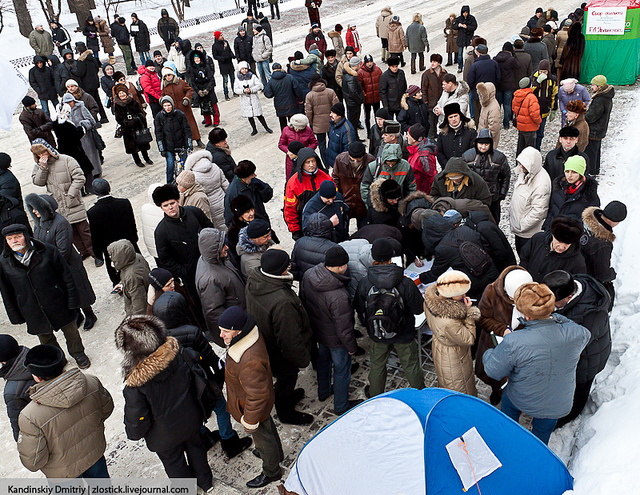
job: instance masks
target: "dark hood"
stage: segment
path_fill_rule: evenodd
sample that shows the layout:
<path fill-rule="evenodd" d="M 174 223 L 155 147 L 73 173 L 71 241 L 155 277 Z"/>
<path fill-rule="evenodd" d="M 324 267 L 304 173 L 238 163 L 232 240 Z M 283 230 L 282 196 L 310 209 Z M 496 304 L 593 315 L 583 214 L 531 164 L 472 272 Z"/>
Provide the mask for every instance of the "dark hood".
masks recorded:
<path fill-rule="evenodd" d="M 25 204 L 35 224 L 39 226 L 41 222 L 45 223 L 52 220 L 55 216 L 56 211 L 58 208 L 58 203 L 52 196 L 46 195 L 39 195 L 34 193 L 30 193 L 25 198 Z M 41 218 L 38 218 L 33 212 L 34 208 L 40 214 Z"/>
<path fill-rule="evenodd" d="M 608 311 L 610 303 L 610 296 L 607 290 L 591 276 L 584 274 L 575 274 L 574 279 L 582 285 L 583 289 L 579 297 L 573 299 L 563 308 L 559 311 L 561 314 L 568 313 L 581 315 L 583 321 L 589 313 L 601 311 Z"/>
<path fill-rule="evenodd" d="M 190 323 L 188 305 L 186 299 L 179 292 L 169 291 L 163 293 L 155 302 L 153 306 L 153 314 L 163 322 L 166 328 L 170 329 L 179 327 Z"/>
<path fill-rule="evenodd" d="M 18 355 L 5 363 L 0 370 L 0 377 L 1 377 L 8 381 L 11 380 L 33 380 L 32 375 L 29 370 L 25 367 L 24 362 L 26 355 L 29 350 L 29 348 L 20 345 L 20 351 Z"/>
<path fill-rule="evenodd" d="M 225 242 L 225 234 L 217 229 L 213 228 L 204 228 L 200 233 L 198 237 L 198 243 L 199 251 L 204 261 L 210 264 L 222 264 L 223 262 L 220 258 L 220 252 L 221 252 Z"/>
<path fill-rule="evenodd" d="M 450 173 L 462 174 L 463 175 L 469 177 L 470 181 L 469 180 L 470 184 L 473 184 L 473 175 L 471 170 L 465 161 L 460 157 L 453 157 L 449 159 L 441 173 L 444 177 L 445 176 Z"/>
<path fill-rule="evenodd" d="M 385 289 L 391 289 L 400 284 L 404 276 L 404 271 L 400 266 L 393 264 L 387 265 L 374 265 L 369 268 L 367 275 L 369 281 L 378 288 Z"/>
<path fill-rule="evenodd" d="M 272 78 L 278 80 L 284 79 L 284 78 L 286 75 L 286 73 L 280 70 L 274 70 L 272 74 Z"/>
<path fill-rule="evenodd" d="M 113 69 L 115 74 L 115 67 L 111 64 L 107 62 L 105 62 L 102 66 L 102 72 L 104 76 L 113 78 L 113 74 L 112 76 L 107 76 L 106 72 L 105 72 L 107 67 L 111 67 Z"/>
<path fill-rule="evenodd" d="M 445 235 L 455 228 L 455 224 L 450 220 L 438 214 L 439 215 L 433 215 L 425 219 L 422 226 L 422 238 L 425 249 L 425 253 L 428 257 L 432 257 L 435 253 L 435 249 Z"/>
<path fill-rule="evenodd" d="M 47 57 L 50 62 L 51 60 L 52 66 L 53 67 L 54 67 L 60 63 L 60 62 L 59 58 L 55 55 L 52 54 Z"/>
<path fill-rule="evenodd" d="M 35 67 L 38 62 L 43 62 L 44 65 L 42 69 L 44 69 L 46 66 L 47 58 L 43 56 L 37 55 L 35 57 L 34 55 L 33 62 L 33 63 Z"/>
<path fill-rule="evenodd" d="M 465 11 L 470 13 L 470 9 L 469 5 L 463 5 L 461 8 L 461 14 L 462 16 Z"/>
<path fill-rule="evenodd" d="M 309 215 L 304 233 L 305 235 L 310 236 L 321 237 L 331 239 L 333 230 L 333 226 L 330 220 L 323 213 L 314 213 Z"/>
<path fill-rule="evenodd" d="M 302 177 L 303 173 L 302 170 L 302 166 L 305 160 L 311 157 L 315 157 L 318 165 L 315 175 L 321 167 L 321 162 L 318 156 L 315 151 L 311 148 L 306 147 L 301 149 L 298 153 L 296 160 L 296 170 L 298 174 L 300 181 L 302 181 Z"/>
<path fill-rule="evenodd" d="M 503 50 L 505 51 L 500 51 L 494 58 L 495 61 L 499 63 L 504 62 L 510 59 L 510 58 L 514 58 L 510 51 Z"/>

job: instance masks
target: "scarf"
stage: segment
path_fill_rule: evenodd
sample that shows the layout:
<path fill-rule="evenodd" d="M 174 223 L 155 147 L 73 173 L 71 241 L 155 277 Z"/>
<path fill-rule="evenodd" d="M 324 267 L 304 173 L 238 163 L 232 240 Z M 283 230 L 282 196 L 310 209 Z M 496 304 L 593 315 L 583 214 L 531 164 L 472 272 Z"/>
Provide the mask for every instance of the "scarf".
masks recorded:
<path fill-rule="evenodd" d="M 216 147 L 217 148 L 225 152 L 226 155 L 231 156 L 231 151 L 229 146 L 228 145 L 225 147 L 217 145 L 215 145 Z"/>
<path fill-rule="evenodd" d="M 239 80 L 246 81 L 250 80 L 253 76 L 253 72 L 249 71 L 245 74 L 238 72 L 237 77 Z"/>
<path fill-rule="evenodd" d="M 460 192 L 463 188 L 468 186 L 469 180 L 469 176 L 464 176 L 460 183 L 457 186 L 454 182 L 450 177 L 450 175 L 460 175 L 458 174 L 447 174 L 445 179 L 445 183 L 447 190 L 447 192 L 451 192 L 455 191 Z"/>
<path fill-rule="evenodd" d="M 566 188 L 565 189 L 565 193 L 572 195 L 576 193 L 584 183 L 584 179 L 580 179 L 573 184 L 568 184 Z"/>
<path fill-rule="evenodd" d="M 462 118 L 458 126 L 454 127 L 450 125 L 452 124 L 448 124 L 451 129 L 455 132 L 460 129 L 463 125 L 463 123 Z"/>
<path fill-rule="evenodd" d="M 29 245 L 26 252 L 23 254 L 16 252 L 13 253 L 15 258 L 23 265 L 26 267 L 28 267 L 30 263 L 32 257 L 35 251 L 32 246 L 29 242 Z"/>

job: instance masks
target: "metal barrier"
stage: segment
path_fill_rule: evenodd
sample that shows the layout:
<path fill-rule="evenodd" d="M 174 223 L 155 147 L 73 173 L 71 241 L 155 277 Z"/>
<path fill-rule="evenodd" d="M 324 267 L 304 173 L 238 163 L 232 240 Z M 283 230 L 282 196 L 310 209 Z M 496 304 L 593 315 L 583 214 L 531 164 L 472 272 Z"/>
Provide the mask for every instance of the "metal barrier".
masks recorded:
<path fill-rule="evenodd" d="M 246 12 L 246 7 L 243 7 L 231 9 L 202 16 L 190 19 L 185 19 L 179 23 L 180 28 L 184 28 L 219 19 Z M 11 63 L 17 68 L 29 67 L 33 65 L 33 61 L 34 55 L 30 55 L 10 60 Z M 264 1 L 257 3 L 260 8 L 268 8 L 268 2 Z M 149 28 L 150 35 L 154 35 L 157 34 L 157 27 Z M 284 3 L 291 0 L 279 0 L 279 3 Z"/>

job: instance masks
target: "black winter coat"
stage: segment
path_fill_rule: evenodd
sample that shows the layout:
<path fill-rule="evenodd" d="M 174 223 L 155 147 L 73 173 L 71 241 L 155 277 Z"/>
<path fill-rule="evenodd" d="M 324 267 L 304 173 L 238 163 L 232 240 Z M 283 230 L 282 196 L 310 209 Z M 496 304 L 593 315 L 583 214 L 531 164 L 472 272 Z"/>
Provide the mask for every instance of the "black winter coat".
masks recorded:
<path fill-rule="evenodd" d="M 609 284 L 615 280 L 617 275 L 615 270 L 611 265 L 611 258 L 613 247 L 613 243 L 616 237 L 611 227 L 603 221 L 599 221 L 602 216 L 602 210 L 595 207 L 588 207 L 583 211 L 582 218 L 585 233 L 580 240 L 580 248 L 585 258 L 587 269 L 587 273 L 603 284 Z"/>
<path fill-rule="evenodd" d="M 352 107 L 359 107 L 364 101 L 364 92 L 358 76 L 351 74 L 348 70 L 344 70 L 342 78 L 342 92 L 345 106 Z"/>
<path fill-rule="evenodd" d="M 488 186 L 482 177 L 475 172 L 472 171 L 464 161 L 456 159 L 443 166 L 443 170 L 435 177 L 430 194 L 434 198 L 448 197 L 454 199 L 475 199 L 483 202 L 485 205 L 490 206 L 492 197 Z M 457 173 L 469 177 L 468 185 L 460 191 L 447 191 L 446 180 L 447 173 Z"/>
<path fill-rule="evenodd" d="M 24 360 L 29 348 L 20 345 L 20 353 L 15 357 L 5 363 L 0 370 L 0 377 L 4 378 L 6 382 L 3 394 L 5 403 L 13 434 L 14 440 L 18 441 L 19 431 L 18 419 L 21 411 L 30 401 L 28 390 L 35 382 L 31 374 L 24 364 Z"/>
<path fill-rule="evenodd" d="M 380 77 L 379 84 L 379 88 L 382 106 L 391 112 L 396 113 L 401 111 L 401 104 L 402 96 L 407 92 L 407 83 L 404 71 L 400 68 L 395 74 L 388 68 Z"/>
<path fill-rule="evenodd" d="M 423 297 L 414 282 L 404 275 L 404 269 L 394 264 L 387 265 L 377 265 L 369 267 L 366 277 L 360 280 L 354 300 L 354 305 L 361 324 L 366 327 L 366 300 L 371 287 L 375 285 L 379 289 L 389 289 L 396 288 L 404 302 L 404 326 L 395 337 L 385 342 L 391 344 L 395 343 L 402 344 L 410 343 L 415 337 L 415 315 L 423 313 Z"/>
<path fill-rule="evenodd" d="M 212 46 L 212 56 L 218 63 L 220 75 L 230 75 L 234 73 L 233 59 L 236 58 L 230 47 L 230 46 L 227 40 L 216 40 Z"/>
<path fill-rule="evenodd" d="M 550 230 L 552 221 L 560 215 L 573 217 L 580 220 L 582 216 L 582 212 L 589 206 L 600 206 L 600 200 L 597 191 L 597 182 L 594 178 L 587 176 L 584 183 L 576 193 L 570 195 L 565 191 L 568 184 L 563 174 L 552 181 L 552 189 L 548 214 L 543 226 L 543 230 Z"/>
<path fill-rule="evenodd" d="M 610 295 L 603 285 L 591 276 L 584 274 L 578 274 L 573 278 L 582 285 L 582 292 L 569 301 L 565 307 L 556 311 L 588 329 L 591 335 L 591 339 L 580 355 L 576 371 L 576 382 L 580 384 L 587 383 L 594 379 L 597 374 L 604 369 L 611 352 L 611 339 L 609 315 Z"/>
<path fill-rule="evenodd" d="M 57 100 L 57 93 L 52 69 L 46 65 L 47 59 L 41 56 L 34 56 L 34 64 L 40 61 L 44 64 L 42 68 L 35 66 L 29 70 L 29 83 L 36 92 L 40 100 Z"/>
<path fill-rule="evenodd" d="M 469 10 L 469 6 L 463 6 L 461 10 L 461 15 L 454 20 L 451 27 L 453 30 L 457 30 L 457 37 L 456 41 L 458 47 L 463 47 L 470 46 L 475 32 L 478 26 L 475 17 L 470 14 L 465 18 L 462 14 L 463 9 Z M 464 24 L 468 27 L 464 28 L 460 27 L 459 24 Z"/>
<path fill-rule="evenodd" d="M 116 94 L 113 104 L 113 110 L 115 118 L 121 129 L 122 133 L 122 137 L 126 153 L 131 154 L 141 151 L 146 151 L 150 149 L 150 143 L 139 144 L 136 139 L 136 131 L 146 128 L 146 116 L 139 102 L 133 97 L 128 101 L 122 102 Z"/>
<path fill-rule="evenodd" d="M 71 75 L 75 78 L 81 88 L 86 92 L 92 92 L 98 90 L 100 83 L 98 72 L 101 68 L 101 64 L 99 60 L 94 57 L 89 49 L 81 54 L 74 67 L 70 68 Z"/>
<path fill-rule="evenodd" d="M 230 226 L 233 219 L 233 215 L 230 204 L 237 196 L 243 195 L 251 199 L 256 211 L 255 216 L 269 222 L 269 217 L 266 211 L 264 204 L 273 198 L 273 190 L 271 186 L 257 178 L 253 178 L 250 184 L 247 184 L 235 176 L 230 182 L 230 184 L 225 194 L 225 222 Z"/>
<path fill-rule="evenodd" d="M 562 146 L 558 146 L 557 148 L 548 152 L 544 162 L 543 167 L 547 172 L 552 181 L 559 177 L 564 177 L 564 165 L 567 159 L 572 156 L 582 156 L 588 164 L 588 159 L 587 155 L 579 151 L 578 147 L 574 146 L 569 152 L 564 152 Z"/>
<path fill-rule="evenodd" d="M 435 254 L 433 264 L 429 271 L 421 274 L 420 279 L 423 283 L 428 283 L 435 282 L 437 278 L 450 268 L 461 271 L 467 274 L 471 281 L 471 287 L 467 295 L 472 298 L 480 299 L 484 290 L 487 286 L 498 278 L 499 272 L 493 262 L 488 266 L 484 273 L 478 276 L 473 274 L 464 262 L 459 250 L 459 246 L 464 242 L 471 242 L 482 248 L 488 252 L 487 243 L 481 234 L 473 230 L 469 226 L 462 225 L 451 230 L 442 237 L 442 239 L 435 248 Z"/>
<path fill-rule="evenodd" d="M 253 62 L 252 54 L 253 38 L 250 34 L 245 34 L 245 37 L 237 36 L 234 41 L 234 49 L 235 55 L 238 61 L 245 61 L 249 63 Z"/>
<path fill-rule="evenodd" d="M 448 160 L 453 157 L 461 157 L 464 152 L 474 147 L 477 134 L 475 129 L 471 128 L 467 124 L 463 124 L 457 131 L 453 131 L 447 124 L 437 138 L 437 147 L 438 151 L 437 156 L 438 162 L 443 169 Z"/>
<path fill-rule="evenodd" d="M 192 371 L 182 354 L 181 349 L 175 338 L 169 336 L 166 342 L 153 353 L 154 361 L 148 357 L 140 362 L 127 376 L 123 393 L 125 401 L 124 420 L 127 437 L 132 440 L 139 440 L 144 438 L 148 449 L 153 452 L 170 450 L 189 439 L 199 431 L 203 421 L 204 415 L 197 398 L 195 389 L 192 385 Z"/>
<path fill-rule="evenodd" d="M 206 146 L 206 150 L 210 152 L 212 156 L 212 160 L 223 172 L 230 183 L 233 180 L 234 174 L 233 172 L 236 166 L 235 161 L 231 155 L 226 153 L 224 150 L 216 146 L 212 143 L 208 142 Z"/>
<path fill-rule="evenodd" d="M 100 48 L 99 41 L 99 37 L 97 28 L 94 23 L 94 25 L 85 24 L 82 30 L 82 34 L 86 37 L 86 47 L 91 50 L 95 53 L 98 53 Z"/>
<path fill-rule="evenodd" d="M 280 70 L 275 70 L 272 74 L 271 78 L 264 87 L 264 97 L 273 99 L 277 117 L 290 116 L 300 112 L 300 102 L 304 101 L 304 97 L 303 90 L 293 76 Z"/>
<path fill-rule="evenodd" d="M 92 246 L 96 255 L 104 255 L 107 251 L 107 246 L 113 242 L 122 239 L 129 240 L 133 245 L 136 251 L 139 252 L 137 244 L 138 240 L 138 236 L 134 213 L 130 201 L 125 198 L 115 198 L 112 196 L 107 196 L 98 199 L 94 205 L 86 211 L 91 230 Z"/>
<path fill-rule="evenodd" d="M 164 109 L 155 116 L 155 133 L 156 141 L 160 150 L 169 151 L 173 152 L 177 149 L 186 148 L 188 143 L 192 139 L 191 130 L 188 121 L 184 113 L 179 110 L 174 110 L 168 114 Z"/>
<path fill-rule="evenodd" d="M 442 215 L 438 214 L 429 217 L 423 221 L 421 235 L 424 248 L 424 253 L 428 261 L 434 257 L 436 248 L 445 235 L 455 228 L 455 224 L 449 219 L 445 218 Z"/>
<path fill-rule="evenodd" d="M 495 86 L 499 83 L 501 75 L 500 67 L 497 62 L 489 57 L 489 55 L 480 55 L 472 64 L 467 77 L 468 84 L 471 90 L 475 90 L 476 86 L 479 82 L 492 82 Z"/>
<path fill-rule="evenodd" d="M 214 226 L 204 213 L 199 208 L 192 206 L 180 207 L 180 214 L 178 218 L 171 218 L 165 214 L 156 228 L 154 235 L 158 253 L 158 265 L 170 271 L 174 277 L 180 277 L 186 286 L 193 286 L 195 282 L 195 275 L 197 263 L 200 256 L 198 245 L 198 235 L 202 229 Z"/>
<path fill-rule="evenodd" d="M 291 256 L 291 272 L 296 280 L 302 280 L 306 271 L 325 261 L 326 252 L 331 248 L 337 246 L 337 243 L 332 240 L 333 230 L 331 222 L 327 218 L 321 219 L 319 214 L 315 214 L 310 216 L 303 236 L 295 242 Z"/>
<path fill-rule="evenodd" d="M 22 202 L 10 197 L 5 197 L 0 195 L 0 229 L 16 223 L 24 225 L 30 230 L 32 230 L 25 212 L 22 208 L 23 208 Z"/>
<path fill-rule="evenodd" d="M 502 152 L 495 150 L 482 154 L 478 153 L 475 147 L 465 152 L 462 157 L 468 165 L 471 170 L 481 176 L 485 181 L 491 193 L 493 202 L 500 201 L 506 198 L 509 192 L 511 173 L 506 157 Z"/>
<path fill-rule="evenodd" d="M 137 23 L 132 23 L 130 27 L 130 32 L 131 36 L 134 40 L 136 52 L 150 52 L 150 36 L 149 29 L 143 21 L 139 20 Z"/>
<path fill-rule="evenodd" d="M 220 388 L 224 382 L 224 364 L 215 353 L 199 327 L 190 324 L 190 312 L 187 301 L 183 295 L 174 291 L 169 291 L 162 294 L 155 302 L 153 306 L 153 315 L 160 319 L 165 324 L 167 335 L 173 336 L 179 343 L 181 347 L 191 349 L 197 353 L 201 359 L 200 363 L 210 379 L 214 379 Z"/>
<path fill-rule="evenodd" d="M 27 323 L 27 332 L 32 335 L 36 335 L 53 332 L 75 320 L 78 296 L 70 269 L 58 250 L 37 240 L 32 239 L 34 251 L 29 266 L 25 267 L 15 257 L 5 241 L 4 250 L 0 258 L 0 290 L 8 317 L 12 324 Z"/>
<path fill-rule="evenodd" d="M 51 61 L 51 68 L 53 72 L 54 79 L 54 83 L 58 96 L 62 96 L 66 91 L 66 81 L 71 78 L 71 75 L 68 68 L 65 64 L 61 63 L 59 59 L 56 55 L 49 55 L 48 60 Z"/>
<path fill-rule="evenodd" d="M 403 99 L 402 109 L 397 117 L 398 121 L 401 125 L 403 133 L 408 131 L 409 127 L 415 124 L 420 124 L 424 127 L 426 132 L 428 133 L 430 126 L 429 117 L 432 112 L 430 112 L 427 105 L 422 99 L 418 100 L 412 97 L 408 97 Z"/>
<path fill-rule="evenodd" d="M 369 153 L 375 156 L 377 156 L 378 151 L 380 144 L 382 141 L 382 130 L 375 121 L 370 130 L 369 149 Z"/>
<path fill-rule="evenodd" d="M 77 127 L 68 120 L 61 125 L 57 120 L 53 124 L 53 130 L 56 136 L 58 143 L 58 148 L 59 153 L 68 155 L 74 158 L 79 164 L 84 173 L 91 173 L 94 167 L 82 147 L 81 140 L 84 134 L 82 127 Z"/>
<path fill-rule="evenodd" d="M 519 68 L 519 61 L 510 51 L 500 51 L 493 59 L 498 63 L 500 70 L 500 79 L 496 86 L 496 91 L 514 91 L 518 89 L 518 81 L 516 79 L 516 72 Z"/>
<path fill-rule="evenodd" d="M 520 265 L 529 271 L 532 276 L 534 281 L 541 283 L 543 278 L 549 273 L 556 270 L 563 270 L 575 275 L 575 274 L 586 273 L 586 266 L 585 261 L 578 244 L 572 244 L 568 250 L 561 254 L 551 251 L 552 236 L 551 232 L 539 232 L 532 237 L 524 246 L 520 255 Z"/>
<path fill-rule="evenodd" d="M 606 136 L 615 93 L 614 86 L 608 86 L 608 90 L 594 94 L 588 109 L 585 115 L 585 119 L 589 125 L 589 139 L 594 140 L 601 140 Z"/>
<path fill-rule="evenodd" d="M 130 34 L 128 30 L 125 25 L 115 22 L 110 25 L 111 31 L 111 35 L 116 41 L 118 45 L 130 45 Z"/>
<path fill-rule="evenodd" d="M 20 209 L 24 210 L 22 193 L 20 183 L 12 172 L 7 169 L 0 169 L 0 196 L 15 199 Z"/>
<path fill-rule="evenodd" d="M 481 211 L 471 211 L 465 221 L 465 225 L 481 234 L 485 242 L 484 247 L 488 248 L 487 251 L 491 257 L 499 273 L 500 273 L 507 267 L 517 264 L 515 255 L 507 238 L 504 233 L 487 212 Z"/>
<path fill-rule="evenodd" d="M 202 57 L 210 58 L 194 50 L 190 56 L 191 63 L 188 64 L 186 78 L 194 92 L 193 102 L 194 106 L 200 107 L 203 114 L 211 114 L 213 110 L 212 105 L 218 103 L 217 97 L 215 93 L 215 76 L 213 64 L 210 65 L 202 59 L 201 63 L 197 65 L 193 62 L 193 56 L 198 54 Z M 200 91 L 208 91 L 208 95 L 201 96 L 197 93 Z"/>
<path fill-rule="evenodd" d="M 335 65 L 327 63 L 323 65 L 321 74 L 323 78 L 326 83 L 326 87 L 334 90 L 339 100 L 341 101 L 343 100 L 342 87 L 338 83 L 335 78 L 337 66 L 337 61 Z"/>
<path fill-rule="evenodd" d="M 307 311 L 314 335 L 318 342 L 330 348 L 343 348 L 352 353 L 356 353 L 357 345 L 354 330 L 355 319 L 353 309 L 349 300 L 349 295 L 346 287 L 350 280 L 349 276 L 333 273 L 321 263 L 306 272 L 300 286 L 300 298 Z"/>

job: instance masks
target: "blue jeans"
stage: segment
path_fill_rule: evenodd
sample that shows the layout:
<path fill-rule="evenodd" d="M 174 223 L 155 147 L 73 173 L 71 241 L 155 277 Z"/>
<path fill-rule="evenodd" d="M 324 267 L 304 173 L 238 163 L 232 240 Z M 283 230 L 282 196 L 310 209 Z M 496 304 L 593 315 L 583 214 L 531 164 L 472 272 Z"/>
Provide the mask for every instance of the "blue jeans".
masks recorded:
<path fill-rule="evenodd" d="M 229 95 L 228 83 L 230 79 L 231 93 L 233 93 L 233 86 L 235 82 L 235 76 L 232 72 L 231 74 L 224 74 L 222 75 L 223 81 L 223 90 L 225 97 L 226 97 L 230 96 Z"/>
<path fill-rule="evenodd" d="M 267 82 L 271 79 L 271 71 L 269 65 L 269 60 L 266 61 L 256 62 L 257 70 L 261 79 L 263 85 L 266 86 Z"/>
<path fill-rule="evenodd" d="M 149 51 L 144 51 L 146 52 L 138 52 L 139 57 L 141 62 L 141 65 L 145 65 L 146 61 L 151 59 L 150 56 Z"/>
<path fill-rule="evenodd" d="M 503 126 L 506 130 L 510 127 L 512 120 L 512 107 L 513 91 L 498 91 L 496 95 L 498 103 L 503 107 Z"/>
<path fill-rule="evenodd" d="M 541 145 L 544 135 L 545 126 L 546 126 L 547 117 L 544 117 L 537 132 L 536 137 L 536 149 L 539 150 L 541 149 Z"/>
<path fill-rule="evenodd" d="M 463 69 L 464 63 L 464 48 L 466 47 L 458 47 L 458 69 L 461 70 Z"/>
<path fill-rule="evenodd" d="M 167 151 L 166 162 L 166 174 L 167 184 L 171 184 L 174 180 L 175 166 L 175 152 L 171 152 Z"/>
<path fill-rule="evenodd" d="M 231 422 L 230 415 L 226 409 L 226 401 L 223 396 L 215 405 L 214 410 L 215 415 L 216 415 L 219 432 L 221 439 L 224 440 L 230 439 L 235 433 L 232 427 Z"/>
<path fill-rule="evenodd" d="M 551 419 L 533 418 L 532 425 L 532 433 L 546 445 L 548 445 L 550 436 L 554 429 L 558 420 L 556 419 Z M 519 422 L 519 418 L 521 413 L 510 400 L 506 392 L 502 394 L 501 411 L 516 422 Z"/>
<path fill-rule="evenodd" d="M 103 455 L 90 467 L 77 478 L 110 478 L 107 468 L 106 461 L 104 455 Z"/>
<path fill-rule="evenodd" d="M 348 406 L 349 388 L 351 376 L 351 357 L 345 348 L 330 348 L 320 343 L 318 345 L 317 373 L 318 387 L 318 394 L 321 398 L 331 395 L 331 376 L 333 368 L 333 379 L 334 411 L 341 413 L 347 410 Z"/>
<path fill-rule="evenodd" d="M 40 99 L 40 103 L 43 110 L 47 117 L 51 118 L 51 115 L 49 109 L 49 101 L 53 104 L 54 110 L 55 112 L 56 106 L 57 106 L 59 102 L 57 98 L 55 99 L 48 100 Z"/>

